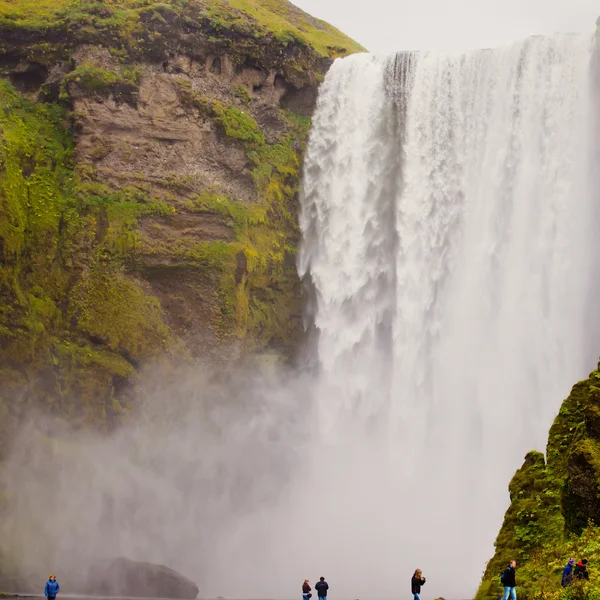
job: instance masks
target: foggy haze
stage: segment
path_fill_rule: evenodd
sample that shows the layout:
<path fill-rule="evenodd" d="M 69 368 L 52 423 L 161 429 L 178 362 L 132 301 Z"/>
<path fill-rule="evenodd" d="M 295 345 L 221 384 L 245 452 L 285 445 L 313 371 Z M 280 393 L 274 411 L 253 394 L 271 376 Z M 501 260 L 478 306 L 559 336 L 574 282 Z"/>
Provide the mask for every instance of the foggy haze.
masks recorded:
<path fill-rule="evenodd" d="M 451 0 L 373 0 L 366 2 L 342 0 L 293 0 L 295 4 L 310 14 L 331 23 L 372 52 L 387 52 L 405 50 L 462 50 L 493 47 L 534 35 L 562 32 L 586 32 L 591 30 L 600 12 L 599 4 L 591 0 L 554 0 L 550 2 L 542 0 Z"/>

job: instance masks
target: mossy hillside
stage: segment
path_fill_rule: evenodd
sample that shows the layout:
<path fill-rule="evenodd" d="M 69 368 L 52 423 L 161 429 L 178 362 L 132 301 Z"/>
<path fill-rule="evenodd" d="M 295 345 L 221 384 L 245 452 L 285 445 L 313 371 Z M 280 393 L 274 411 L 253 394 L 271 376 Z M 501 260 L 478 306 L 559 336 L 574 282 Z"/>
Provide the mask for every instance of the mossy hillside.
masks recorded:
<path fill-rule="evenodd" d="M 257 21 L 267 29 L 274 32 L 280 41 L 304 40 L 322 55 L 331 57 L 340 56 L 350 53 L 365 51 L 365 49 L 334 27 L 323 21 L 312 17 L 289 2 L 278 0 L 228 0 L 231 5 L 255 17 Z"/>
<path fill-rule="evenodd" d="M 597 426 L 600 403 L 599 388 L 600 372 L 596 369 L 587 380 L 578 383 L 564 402 L 550 430 L 546 454 L 547 465 L 539 452 L 528 453 L 522 468 L 514 476 L 509 488 L 511 503 L 496 542 L 496 553 L 489 562 L 477 598 L 497 598 L 500 587 L 498 575 L 512 557 L 519 563 L 518 578 L 521 598 L 594 598 L 600 584 L 600 569 L 593 566 L 600 564 L 600 513 L 598 509 L 600 497 L 600 430 Z M 591 585 L 572 586 L 565 591 L 559 586 L 561 570 L 570 556 L 590 559 Z"/>
<path fill-rule="evenodd" d="M 54 105 L 29 103 L 8 85 L 0 82 L 0 248 L 3 257 L 0 266 L 0 395 L 6 403 L 16 390 L 44 378 L 43 397 L 59 415 L 77 414 L 95 421 L 104 422 L 104 415 L 114 407 L 113 397 L 119 380 L 133 375 L 137 361 L 154 355 L 168 347 L 170 336 L 156 300 L 146 294 L 141 284 L 127 276 L 125 267 L 137 242 L 136 223 L 142 215 L 169 211 L 166 206 L 130 188 L 114 194 L 104 188 L 81 184 L 73 169 L 71 138 L 65 126 L 63 109 Z"/>
<path fill-rule="evenodd" d="M 183 103 L 199 108 L 215 122 L 225 136 L 244 147 L 259 201 L 253 204 L 239 202 L 216 190 L 208 190 L 187 202 L 186 209 L 192 211 L 209 212 L 220 215 L 226 224 L 235 231 L 236 242 L 229 245 L 229 253 L 224 256 L 219 302 L 220 310 L 221 336 L 234 335 L 245 342 L 247 350 L 272 346 L 290 346 L 296 329 L 290 316 L 298 312 L 300 300 L 295 267 L 296 240 L 299 236 L 295 214 L 299 177 L 300 161 L 310 126 L 310 119 L 296 115 L 288 111 L 280 111 L 288 129 L 276 143 L 267 143 L 263 132 L 248 110 L 234 106 L 224 106 L 221 102 L 198 95 L 186 85 L 181 85 L 180 90 Z"/>
<path fill-rule="evenodd" d="M 215 188 L 191 198 L 186 175 L 163 174 L 166 187 L 161 191 L 145 173 L 119 179 L 119 173 L 99 181 L 95 165 L 114 150 L 114 140 L 99 135 L 75 164 L 68 125 L 82 135 L 86 114 L 73 113 L 66 124 L 64 109 L 52 104 L 28 104 L 9 87 L 2 88 L 7 122 L 20 115 L 1 135 L 10 141 L 14 132 L 34 136 L 30 145 L 37 149 L 32 161 L 18 144 L 5 144 L 14 163 L 15 192 L 6 189 L 3 211 L 2 251 L 13 249 L 2 273 L 0 334 L 4 336 L 0 359 L 4 398 L 20 394 L 25 387 L 45 390 L 40 396 L 59 413 L 88 415 L 91 420 L 106 423 L 121 412 L 117 408 L 128 403 L 122 390 L 139 363 L 169 348 L 175 341 L 156 300 L 147 294 L 152 282 L 145 279 L 147 264 L 162 268 L 193 268 L 201 281 L 196 291 L 204 295 L 215 292 L 213 328 L 224 345 L 239 339 L 246 350 L 282 350 L 287 355 L 298 332 L 299 284 L 295 270 L 297 191 L 301 156 L 310 121 L 281 109 L 277 118 L 286 123 L 281 132 L 263 131 L 252 113 L 258 100 L 244 85 L 237 85 L 230 96 L 221 89 L 219 98 L 191 98 L 220 133 L 224 143 L 243 147 L 255 194 L 246 194 L 244 203 Z M 204 59 L 212 55 L 227 55 L 237 68 L 258 67 L 285 76 L 288 85 L 313 84 L 322 58 L 360 49 L 347 43 L 342 50 L 339 39 L 326 39 L 332 30 L 284 2 L 256 3 L 260 10 L 255 16 L 220 1 L 27 2 L 26 0 L 0 0 L 0 48 L 6 77 L 22 73 L 22 65 L 44 65 L 53 72 L 37 98 L 54 98 L 68 105 L 83 97 L 101 102 L 108 97 L 136 107 L 140 77 L 152 77 L 157 64 L 175 54 Z M 234 241 L 197 242 L 190 238 L 151 244 L 138 225 L 167 222 L 176 210 L 216 214 L 232 230 Z M 52 175 L 33 185 L 40 173 L 41 151 Z M 73 55 L 73 49 L 85 43 L 103 51 Z M 293 15 L 290 34 L 280 21 L 289 9 Z M 44 222 L 39 225 L 30 213 L 38 202 Z M 320 45 L 306 36 L 325 36 Z M 247 203 L 247 196 L 256 195 L 257 203 Z M 185 208 L 182 198 L 196 204 Z"/>
<path fill-rule="evenodd" d="M 0 50 L 8 56 L 20 56 L 49 67 L 58 60 L 68 59 L 73 48 L 82 44 L 100 45 L 111 49 L 115 55 L 123 60 L 160 62 L 177 51 L 194 57 L 200 54 L 226 54 L 241 64 L 252 61 L 270 70 L 280 72 L 292 81 L 308 83 L 312 72 L 319 72 L 322 57 L 333 57 L 365 50 L 336 29 L 304 13 L 285 0 L 168 0 L 161 2 L 150 0 L 114 0 L 102 2 L 91 0 L 46 0 L 36 3 L 26 0 L 0 0 Z"/>

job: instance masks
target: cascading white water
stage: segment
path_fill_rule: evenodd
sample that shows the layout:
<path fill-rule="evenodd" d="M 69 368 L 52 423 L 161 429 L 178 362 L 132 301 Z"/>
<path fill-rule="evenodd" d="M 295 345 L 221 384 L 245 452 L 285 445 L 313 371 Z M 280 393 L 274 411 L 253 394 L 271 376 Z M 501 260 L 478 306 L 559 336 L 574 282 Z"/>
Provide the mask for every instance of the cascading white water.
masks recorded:
<path fill-rule="evenodd" d="M 349 534 L 348 567 L 357 578 L 375 576 L 382 595 L 407 586 L 405 580 L 418 565 L 431 575 L 427 594 L 462 595 L 473 593 L 508 502 L 507 483 L 529 449 L 543 450 L 549 426 L 569 388 L 594 365 L 598 329 L 590 308 L 596 268 L 597 194 L 589 176 L 593 145 L 591 65 L 593 42 L 590 36 L 557 35 L 533 38 L 504 48 L 454 55 L 429 53 L 386 56 L 359 55 L 335 61 L 322 87 L 306 159 L 301 224 L 304 237 L 298 266 L 302 275 L 309 274 L 316 293 L 314 319 L 322 387 L 317 395 L 319 434 L 311 476 L 331 482 L 323 489 L 341 491 Z M 322 562 L 335 550 L 335 544 L 315 551 Z"/>

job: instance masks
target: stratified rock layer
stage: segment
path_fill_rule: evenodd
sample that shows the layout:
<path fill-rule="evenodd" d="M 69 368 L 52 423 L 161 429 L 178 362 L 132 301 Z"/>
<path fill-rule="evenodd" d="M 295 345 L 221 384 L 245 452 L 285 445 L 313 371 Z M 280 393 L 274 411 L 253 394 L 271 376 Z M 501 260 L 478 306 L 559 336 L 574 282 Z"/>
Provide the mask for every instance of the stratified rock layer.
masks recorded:
<path fill-rule="evenodd" d="M 144 364 L 153 361 L 196 361 L 221 365 L 266 354 L 289 359 L 301 332 L 301 288 L 294 265 L 298 234 L 296 218 L 300 165 L 319 83 L 333 58 L 361 48 L 330 26 L 307 15 L 284 0 L 277 2 L 186 0 L 161 3 L 145 0 L 31 2 L 17 1 L 0 5 L 0 256 L 0 411 L 7 413 L 0 428 L 27 413 L 33 405 L 72 422 L 109 428 L 124 419 L 133 406 L 130 390 Z"/>

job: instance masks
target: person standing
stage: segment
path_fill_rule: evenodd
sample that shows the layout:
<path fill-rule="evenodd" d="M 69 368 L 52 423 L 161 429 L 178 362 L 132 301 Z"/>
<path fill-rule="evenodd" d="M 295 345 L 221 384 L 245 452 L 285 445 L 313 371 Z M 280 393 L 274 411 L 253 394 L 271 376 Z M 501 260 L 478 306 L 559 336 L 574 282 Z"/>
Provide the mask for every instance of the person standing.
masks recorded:
<path fill-rule="evenodd" d="M 309 580 L 305 580 L 302 586 L 302 592 L 303 600 L 308 600 L 312 597 L 311 591 L 311 587 L 309 583 Z"/>
<path fill-rule="evenodd" d="M 315 584 L 315 590 L 317 591 L 319 600 L 324 600 L 327 598 L 327 594 L 329 587 L 327 582 L 326 582 L 324 577 L 320 577 L 320 581 Z"/>
<path fill-rule="evenodd" d="M 570 558 L 567 564 L 564 568 L 563 571 L 561 582 L 562 587 L 566 587 L 572 582 L 573 576 L 573 566 L 575 562 L 575 558 Z"/>
<path fill-rule="evenodd" d="M 60 587 L 58 583 L 54 574 L 51 574 L 45 586 L 45 596 L 50 600 L 55 600 L 56 597 L 60 590 Z"/>
<path fill-rule="evenodd" d="M 509 564 L 503 573 L 501 577 L 501 581 L 504 588 L 503 600 L 508 600 L 510 595 L 511 600 L 516 600 L 516 560 L 511 560 Z"/>
<path fill-rule="evenodd" d="M 573 575 L 574 578 L 580 580 L 589 580 L 589 574 L 587 570 L 587 563 L 588 563 L 587 559 L 581 559 L 574 568 Z"/>
<path fill-rule="evenodd" d="M 421 588 L 426 582 L 426 578 L 422 576 L 422 572 L 421 569 L 416 569 L 411 579 L 411 591 L 413 595 L 414 600 L 420 600 L 420 596 Z"/>

